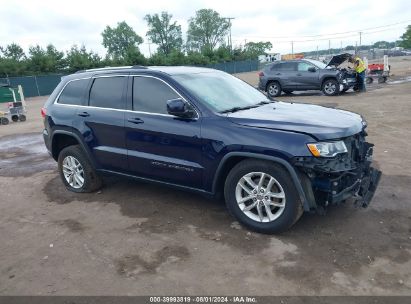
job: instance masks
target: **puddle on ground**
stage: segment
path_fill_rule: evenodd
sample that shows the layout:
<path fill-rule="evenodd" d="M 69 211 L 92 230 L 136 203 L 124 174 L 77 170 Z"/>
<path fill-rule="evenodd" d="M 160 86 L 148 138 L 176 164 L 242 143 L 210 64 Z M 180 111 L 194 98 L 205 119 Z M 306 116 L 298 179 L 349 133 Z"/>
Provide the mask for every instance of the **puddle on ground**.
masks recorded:
<path fill-rule="evenodd" d="M 411 82 L 411 76 L 408 76 L 408 77 L 401 79 L 391 81 L 389 80 L 388 79 L 387 84 L 400 84 L 408 82 Z"/>
<path fill-rule="evenodd" d="M 10 177 L 23 176 L 28 176 L 47 170 L 54 169 L 57 167 L 56 163 L 48 153 L 43 140 L 42 134 L 38 133 L 30 133 L 26 134 L 12 135 L 5 136 L 0 138 L 0 176 Z"/>

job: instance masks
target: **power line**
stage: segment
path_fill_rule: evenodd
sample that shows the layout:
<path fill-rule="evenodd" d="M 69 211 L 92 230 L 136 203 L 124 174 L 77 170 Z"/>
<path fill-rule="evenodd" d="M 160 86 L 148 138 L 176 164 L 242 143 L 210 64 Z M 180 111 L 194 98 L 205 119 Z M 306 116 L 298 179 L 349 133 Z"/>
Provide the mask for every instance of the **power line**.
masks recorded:
<path fill-rule="evenodd" d="M 308 38 L 319 37 L 328 36 L 341 35 L 351 33 L 357 33 L 375 29 L 383 28 L 397 25 L 406 23 L 411 22 L 411 18 L 410 20 L 407 20 L 390 24 L 380 26 L 361 29 L 343 32 L 335 33 L 321 34 L 313 35 L 309 35 L 289 36 L 246 36 L 249 38 L 265 38 L 280 39 L 301 38 Z M 331 39 L 333 38 L 326 38 L 326 40 Z"/>

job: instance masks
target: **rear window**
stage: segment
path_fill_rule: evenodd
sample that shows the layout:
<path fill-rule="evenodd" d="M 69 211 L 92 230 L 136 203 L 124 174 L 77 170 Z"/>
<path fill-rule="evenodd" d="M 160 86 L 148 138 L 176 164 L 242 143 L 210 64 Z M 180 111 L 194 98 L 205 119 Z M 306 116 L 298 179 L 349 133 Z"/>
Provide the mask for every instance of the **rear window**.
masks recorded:
<path fill-rule="evenodd" d="M 95 107 L 107 108 L 118 109 L 125 109 L 125 103 L 123 97 L 124 84 L 125 84 L 127 77 L 118 76 L 116 77 L 103 77 L 94 79 L 94 81 L 90 93 L 89 105 Z"/>
<path fill-rule="evenodd" d="M 80 79 L 78 80 L 74 80 L 68 83 L 63 90 L 58 99 L 58 103 L 61 104 L 78 105 L 82 105 L 83 103 L 84 98 L 85 94 L 85 91 L 89 82 L 89 79 Z"/>

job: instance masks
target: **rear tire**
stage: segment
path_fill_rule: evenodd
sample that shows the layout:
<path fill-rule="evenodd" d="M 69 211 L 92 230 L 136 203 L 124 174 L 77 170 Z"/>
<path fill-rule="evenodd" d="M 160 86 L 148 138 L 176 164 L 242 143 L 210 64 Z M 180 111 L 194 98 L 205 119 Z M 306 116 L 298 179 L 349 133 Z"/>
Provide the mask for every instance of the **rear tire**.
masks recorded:
<path fill-rule="evenodd" d="M 0 119 L 0 125 L 8 125 L 9 123 L 9 119 L 7 117 L 3 117 L 1 118 Z"/>
<path fill-rule="evenodd" d="M 325 95 L 328 96 L 334 96 L 338 94 L 339 92 L 339 84 L 337 80 L 333 79 L 329 79 L 325 80 L 322 86 L 322 90 Z"/>
<path fill-rule="evenodd" d="M 19 116 L 20 123 L 21 122 L 27 121 L 26 120 L 26 116 L 22 114 L 22 115 Z"/>
<path fill-rule="evenodd" d="M 288 172 L 282 166 L 269 161 L 255 160 L 244 160 L 236 165 L 230 172 L 226 178 L 224 192 L 227 207 L 230 212 L 241 224 L 254 231 L 269 234 L 281 232 L 288 229 L 299 219 L 303 212 L 302 205 L 298 193 Z M 250 179 L 254 186 L 246 181 Z"/>
<path fill-rule="evenodd" d="M 17 122 L 19 118 L 18 115 L 12 115 L 11 118 L 13 122 Z"/>
<path fill-rule="evenodd" d="M 279 82 L 275 81 L 271 82 L 267 85 L 267 95 L 271 98 L 273 98 L 279 96 L 281 93 L 281 86 Z"/>
<path fill-rule="evenodd" d="M 61 151 L 58 157 L 58 168 L 60 176 L 66 188 L 71 191 L 81 193 L 93 192 L 102 187 L 102 181 L 92 166 L 82 148 L 78 145 L 73 145 L 65 148 Z"/>

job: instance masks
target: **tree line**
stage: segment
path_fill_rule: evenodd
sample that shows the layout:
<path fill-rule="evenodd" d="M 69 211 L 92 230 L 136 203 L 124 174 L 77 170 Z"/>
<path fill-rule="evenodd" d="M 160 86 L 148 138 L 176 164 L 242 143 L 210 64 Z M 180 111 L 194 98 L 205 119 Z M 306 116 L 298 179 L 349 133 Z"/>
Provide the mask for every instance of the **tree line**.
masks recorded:
<path fill-rule="evenodd" d="M 44 47 L 39 45 L 31 46 L 26 54 L 21 46 L 15 43 L 0 47 L 0 77 L 11 76 L 32 75 L 58 73 L 71 73 L 79 70 L 109 66 L 134 65 L 204 65 L 226 61 L 253 59 L 271 49 L 273 45 L 269 42 L 250 42 L 241 47 L 233 48 L 225 42 L 230 28 L 229 20 L 220 16 L 218 12 L 211 9 L 201 9 L 196 11 L 194 16 L 188 20 L 188 29 L 185 41 L 183 39 L 181 27 L 169 12 L 163 12 L 156 14 L 147 14 L 144 18 L 148 26 L 146 36 L 149 42 L 157 46 L 156 52 L 148 58 L 141 53 L 139 47 L 145 40 L 140 36 L 124 20 L 113 27 L 108 26 L 101 32 L 102 44 L 106 50 L 106 55 L 103 57 L 81 45 L 74 45 L 67 51 L 59 51 L 52 43 Z"/>

